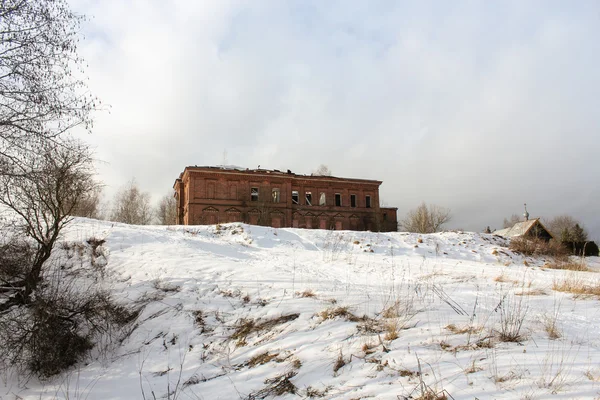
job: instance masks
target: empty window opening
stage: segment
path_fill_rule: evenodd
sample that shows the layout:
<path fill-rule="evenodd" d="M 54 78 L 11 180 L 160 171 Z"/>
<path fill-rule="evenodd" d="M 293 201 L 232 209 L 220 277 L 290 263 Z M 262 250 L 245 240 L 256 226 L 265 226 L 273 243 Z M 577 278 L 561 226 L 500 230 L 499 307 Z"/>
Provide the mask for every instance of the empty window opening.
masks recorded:
<path fill-rule="evenodd" d="M 367 195 L 366 198 L 366 208 L 371 208 L 371 196 Z"/>
<path fill-rule="evenodd" d="M 350 197 L 351 207 L 356 207 L 356 196 L 355 194 L 351 194 Z"/>
<path fill-rule="evenodd" d="M 325 206 L 326 204 L 326 194 L 323 192 L 320 193 L 319 201 L 319 205 L 321 206 Z"/>
<path fill-rule="evenodd" d="M 259 199 L 259 189 L 256 187 L 252 187 L 251 190 L 251 201 L 258 201 Z"/>
<path fill-rule="evenodd" d="M 342 206 L 342 198 L 340 193 L 336 193 L 335 196 L 335 205 L 339 207 L 340 206 Z"/>
<path fill-rule="evenodd" d="M 387 221 L 387 215 L 385 212 L 383 215 L 383 220 L 386 221 Z"/>
<path fill-rule="evenodd" d="M 272 189 L 272 199 L 273 203 L 279 203 L 280 201 L 280 190 L 279 188 L 276 188 Z"/>
<path fill-rule="evenodd" d="M 292 191 L 292 200 L 293 204 L 299 204 L 299 195 L 298 191 Z"/>
<path fill-rule="evenodd" d="M 312 196 L 311 192 L 305 192 L 305 197 L 306 205 L 312 206 Z"/>

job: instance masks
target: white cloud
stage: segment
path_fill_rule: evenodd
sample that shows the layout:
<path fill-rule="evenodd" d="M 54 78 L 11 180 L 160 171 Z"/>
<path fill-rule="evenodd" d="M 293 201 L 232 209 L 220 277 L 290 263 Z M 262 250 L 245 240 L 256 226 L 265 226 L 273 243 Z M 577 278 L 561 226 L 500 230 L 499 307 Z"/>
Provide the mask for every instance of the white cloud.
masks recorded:
<path fill-rule="evenodd" d="M 596 135 L 600 122 L 596 99 L 600 83 L 598 63 L 599 4 L 581 2 L 563 9 L 561 4 L 525 2 L 486 3 L 458 2 L 436 4 L 384 2 L 176 1 L 78 1 L 73 7 L 94 17 L 87 25 L 82 50 L 89 64 L 90 89 L 113 108 L 98 116 L 97 128 L 90 139 L 107 165 L 100 167 L 107 184 L 118 187 L 133 176 L 157 197 L 166 192 L 185 165 L 221 163 L 224 149 L 231 164 L 280 168 L 309 173 L 321 163 L 328 164 L 336 175 L 383 179 L 382 196 L 389 205 L 398 205 L 400 215 L 423 200 L 454 208 L 456 226 L 473 229 L 500 225 L 503 217 L 521 211 L 522 203 L 528 201 L 533 216 L 571 213 L 583 219 L 593 233 L 600 237 L 600 218 L 593 213 L 598 193 L 595 169 Z"/>

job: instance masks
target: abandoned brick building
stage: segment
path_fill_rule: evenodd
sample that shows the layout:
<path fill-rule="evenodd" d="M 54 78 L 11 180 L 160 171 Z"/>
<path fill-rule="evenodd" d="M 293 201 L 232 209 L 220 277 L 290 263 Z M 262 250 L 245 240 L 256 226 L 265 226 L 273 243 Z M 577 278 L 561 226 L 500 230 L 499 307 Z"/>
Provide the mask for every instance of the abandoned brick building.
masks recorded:
<path fill-rule="evenodd" d="M 177 200 L 178 224 L 213 224 L 231 222 L 239 222 L 276 227 L 290 227 L 347 230 L 397 231 L 397 208 L 384 208 L 379 206 L 379 187 L 382 181 L 358 179 L 351 179 L 328 176 L 297 175 L 290 171 L 284 172 L 276 170 L 254 169 L 250 170 L 234 167 L 209 167 L 187 166 L 174 183 L 175 196 Z"/>

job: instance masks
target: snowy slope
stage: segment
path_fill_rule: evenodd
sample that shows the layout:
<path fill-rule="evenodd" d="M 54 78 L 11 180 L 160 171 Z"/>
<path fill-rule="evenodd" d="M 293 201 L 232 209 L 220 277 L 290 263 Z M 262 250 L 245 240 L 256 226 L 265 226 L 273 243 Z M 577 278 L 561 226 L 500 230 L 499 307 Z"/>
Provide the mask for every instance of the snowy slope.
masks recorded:
<path fill-rule="evenodd" d="M 300 398 L 317 397 L 336 399 L 376 398 L 381 399 L 419 398 L 422 389 L 451 395 L 453 399 L 590 398 L 600 397 L 600 307 L 597 299 L 553 291 L 553 283 L 575 274 L 588 282 L 597 282 L 597 272 L 571 272 L 543 268 L 544 261 L 525 258 L 508 251 L 505 240 L 491 235 L 456 232 L 429 235 L 264 228 L 240 224 L 188 227 L 142 227 L 79 219 L 68 228 L 63 241 L 76 244 L 92 237 L 106 240 L 95 263 L 103 268 L 105 278 L 96 284 L 110 289 L 116 298 L 127 304 L 146 304 L 123 344 L 95 352 L 85 364 L 49 381 L 21 380 L 8 370 L 0 379 L 0 399 L 151 399 L 155 398 L 206 399 Z M 497 339 L 503 316 L 520 313 L 525 315 L 520 342 L 502 342 Z M 554 318 L 561 337 L 551 340 L 544 327 Z M 600 263 L 592 258 L 590 266 L 598 271 Z"/>

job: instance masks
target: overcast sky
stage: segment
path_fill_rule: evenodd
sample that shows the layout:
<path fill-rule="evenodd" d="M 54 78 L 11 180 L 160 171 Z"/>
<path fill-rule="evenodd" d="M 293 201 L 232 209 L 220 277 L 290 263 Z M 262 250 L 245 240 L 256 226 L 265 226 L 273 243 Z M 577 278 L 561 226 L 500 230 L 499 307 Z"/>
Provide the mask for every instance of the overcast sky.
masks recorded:
<path fill-rule="evenodd" d="M 94 132 L 85 138 L 98 150 L 99 169 L 109 195 L 133 177 L 157 199 L 168 192 L 185 165 L 233 164 L 310 173 L 323 163 L 337 176 L 384 180 L 379 193 L 386 205 L 398 207 L 399 217 L 422 201 L 452 208 L 454 217 L 449 227 L 480 231 L 486 226 L 501 228 L 503 218 L 522 211 L 526 201 L 532 217 L 570 214 L 582 220 L 593 238 L 600 239 L 600 192 L 598 150 L 600 142 L 600 1 L 589 1 L 362 1 L 94 0 L 71 0 L 75 10 L 89 16 L 80 50 L 88 64 L 89 87 L 111 110 L 97 114 Z"/>

